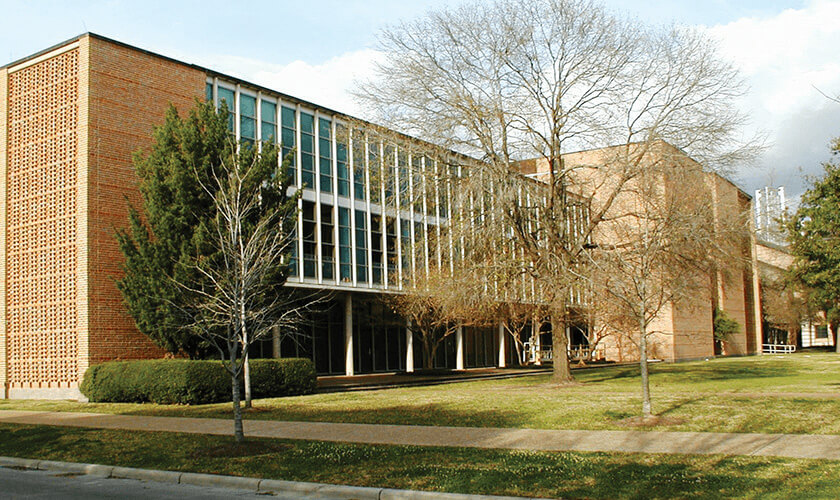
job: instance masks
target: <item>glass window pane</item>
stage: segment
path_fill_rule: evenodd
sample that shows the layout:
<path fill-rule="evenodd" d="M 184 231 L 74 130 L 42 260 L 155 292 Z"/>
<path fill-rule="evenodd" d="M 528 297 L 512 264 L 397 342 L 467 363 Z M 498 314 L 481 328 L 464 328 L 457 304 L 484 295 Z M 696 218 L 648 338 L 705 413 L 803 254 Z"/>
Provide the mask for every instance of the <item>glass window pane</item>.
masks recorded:
<path fill-rule="evenodd" d="M 284 127 L 282 131 L 282 143 L 284 147 L 292 148 L 295 147 L 295 133 L 293 129 L 289 129 Z"/>
<path fill-rule="evenodd" d="M 306 152 L 310 152 L 308 153 L 314 152 L 314 140 L 312 135 L 302 132 L 306 129 L 302 129 L 301 138 L 301 151 Z"/>
<path fill-rule="evenodd" d="M 265 100 L 260 100 L 261 112 L 261 121 L 271 123 L 276 123 L 276 104 Z"/>
<path fill-rule="evenodd" d="M 235 102 L 234 99 L 234 91 L 223 87 L 218 87 L 217 93 L 218 91 L 219 108 L 221 109 L 223 102 L 227 104 L 227 109 L 231 112 L 233 112 L 235 108 L 234 107 Z"/>
<path fill-rule="evenodd" d="M 256 136 L 256 122 L 254 119 L 242 116 L 240 118 L 240 135 L 242 139 L 247 139 L 253 141 Z"/>
<path fill-rule="evenodd" d="M 208 83 L 206 85 L 206 94 L 205 96 L 207 101 L 212 101 L 213 99 L 213 88 L 212 84 Z"/>
<path fill-rule="evenodd" d="M 218 99 L 218 109 L 222 109 L 225 106 L 229 113 L 229 121 L 228 125 L 230 130 L 234 130 L 234 112 L 235 110 L 234 91 L 223 87 L 217 87 Z"/>
<path fill-rule="evenodd" d="M 256 116 L 256 98 L 240 93 L 240 116 L 245 116 L 253 118 L 257 117 Z"/>
<path fill-rule="evenodd" d="M 282 114 L 281 118 L 283 127 L 288 128 L 295 129 L 295 110 L 284 106 L 282 109 Z"/>
<path fill-rule="evenodd" d="M 263 120 L 261 130 L 261 139 L 264 141 L 270 141 L 277 138 L 276 134 L 275 125 L 272 123 L 264 122 Z"/>
<path fill-rule="evenodd" d="M 301 126 L 301 130 L 310 133 L 314 133 L 314 116 L 308 113 L 301 112 L 300 120 Z"/>

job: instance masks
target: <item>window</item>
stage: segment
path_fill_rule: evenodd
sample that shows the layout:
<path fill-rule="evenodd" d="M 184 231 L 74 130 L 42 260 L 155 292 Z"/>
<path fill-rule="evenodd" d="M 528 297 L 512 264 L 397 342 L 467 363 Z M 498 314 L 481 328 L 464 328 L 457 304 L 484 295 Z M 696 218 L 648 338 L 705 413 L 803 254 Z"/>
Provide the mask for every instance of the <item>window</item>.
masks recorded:
<path fill-rule="evenodd" d="M 397 245 L 396 222 L 394 218 L 388 217 L 386 220 L 386 259 L 388 283 L 391 284 L 396 284 L 398 279 L 397 264 Z"/>
<path fill-rule="evenodd" d="M 289 277 L 298 277 L 298 245 L 297 228 L 296 224 L 295 227 L 292 231 L 292 239 L 290 255 L 289 266 Z"/>
<path fill-rule="evenodd" d="M 256 140 L 256 100 L 254 97 L 240 93 L 239 103 L 240 125 L 240 140 L 249 144 L 254 144 Z"/>
<path fill-rule="evenodd" d="M 371 215 L 371 229 L 372 241 L 371 245 L 372 261 L 372 282 L 375 284 L 383 284 L 383 247 L 382 236 L 381 217 L 377 215 Z"/>
<path fill-rule="evenodd" d="M 368 144 L 368 164 L 370 183 L 370 198 L 372 202 L 379 203 L 381 195 L 381 184 L 383 175 L 383 171 L 381 167 L 380 149 L 380 143 L 376 141 L 370 141 Z"/>
<path fill-rule="evenodd" d="M 400 240 L 402 256 L 403 277 L 405 278 L 410 274 L 411 266 L 410 268 L 411 258 L 410 253 L 412 249 L 410 233 L 411 229 L 411 223 L 408 219 L 402 218 L 400 220 L 401 236 Z"/>
<path fill-rule="evenodd" d="M 296 163 L 294 155 L 290 155 L 296 145 L 295 135 L 296 127 L 296 113 L 295 109 L 283 106 L 281 109 L 281 134 L 282 154 L 284 159 L 290 158 L 289 170 L 289 174 L 292 184 L 297 184 L 296 169 Z"/>
<path fill-rule="evenodd" d="M 394 155 L 394 145 L 386 145 L 384 148 L 383 169 L 385 197 L 384 203 L 388 204 L 392 204 L 395 197 L 396 165 Z"/>
<path fill-rule="evenodd" d="M 303 274 L 305 278 L 316 278 L 316 273 L 317 260 L 316 251 L 316 229 L 315 204 L 310 202 L 303 202 Z"/>
<path fill-rule="evenodd" d="M 398 153 L 399 184 L 400 208 L 406 208 L 410 205 L 409 178 L 408 160 L 405 152 L 401 150 Z"/>
<path fill-rule="evenodd" d="M 235 98 L 235 94 L 233 90 L 219 86 L 217 87 L 218 103 L 218 110 L 225 108 L 229 112 L 228 123 L 229 130 L 233 131 L 234 129 Z"/>
<path fill-rule="evenodd" d="M 337 126 L 337 178 L 337 188 L 339 196 L 350 196 L 350 174 L 347 162 L 348 158 L 347 143 L 347 130 L 342 126 Z"/>
<path fill-rule="evenodd" d="M 414 207 L 414 211 L 421 213 L 423 212 L 423 196 L 424 188 L 422 167 L 421 158 L 418 156 L 412 156 L 411 161 L 412 189 L 411 199 L 412 199 Z"/>
<path fill-rule="evenodd" d="M 206 83 L 205 92 L 206 101 L 212 102 L 213 100 L 213 85 L 210 83 Z"/>
<path fill-rule="evenodd" d="M 339 207 L 339 269 L 340 279 L 343 283 L 352 281 L 352 258 L 350 212 L 349 208 Z"/>
<path fill-rule="evenodd" d="M 356 228 L 355 232 L 356 238 L 356 270 L 358 282 L 366 282 L 368 267 L 367 263 L 366 216 L 365 212 L 356 209 L 355 214 L 355 220 Z"/>
<path fill-rule="evenodd" d="M 334 231 L 333 218 L 333 207 L 328 205 L 321 205 L 321 245 L 322 267 L 322 277 L 326 280 L 334 280 L 335 275 L 334 271 L 335 259 Z"/>
<path fill-rule="evenodd" d="M 414 239 L 413 243 L 417 260 L 417 268 L 424 267 L 427 262 L 428 255 L 426 254 L 425 247 L 425 237 L 426 233 L 423 222 L 414 221 Z"/>
<path fill-rule="evenodd" d="M 353 182 L 355 199 L 360 200 L 365 200 L 365 139 L 364 134 L 358 131 L 353 131 Z"/>
<path fill-rule="evenodd" d="M 821 325 L 816 327 L 816 334 L 815 338 L 818 339 L 827 339 L 828 337 L 828 327 L 825 325 Z"/>
<path fill-rule="evenodd" d="M 301 181 L 303 185 L 313 189 L 315 188 L 315 169 L 314 146 L 314 116 L 308 113 L 300 112 L 300 131 L 301 173 Z"/>
<path fill-rule="evenodd" d="M 276 121 L 276 104 L 265 100 L 260 100 L 261 128 L 261 140 L 264 142 L 273 142 L 277 140 Z"/>
<path fill-rule="evenodd" d="M 331 124 L 330 120 L 319 118 L 319 162 L 320 188 L 322 192 L 332 193 L 332 178 Z"/>
<path fill-rule="evenodd" d="M 434 216 L 436 212 L 437 201 L 436 170 L 435 164 L 431 158 L 425 157 L 425 170 L 424 174 L 425 182 L 425 193 L 426 211 L 427 215 Z"/>

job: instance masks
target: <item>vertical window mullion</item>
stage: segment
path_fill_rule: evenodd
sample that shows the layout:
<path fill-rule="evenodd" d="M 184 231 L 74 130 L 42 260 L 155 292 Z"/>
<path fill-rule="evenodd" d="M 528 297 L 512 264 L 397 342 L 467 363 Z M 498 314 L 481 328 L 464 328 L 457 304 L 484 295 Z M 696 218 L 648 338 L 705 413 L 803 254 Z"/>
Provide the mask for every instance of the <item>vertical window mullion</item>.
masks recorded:
<path fill-rule="evenodd" d="M 368 134 L 364 133 L 364 156 L 366 160 L 366 167 L 364 172 L 365 192 L 365 206 L 366 228 L 365 234 L 367 241 L 367 257 L 368 267 L 367 276 L 368 286 L 372 288 L 373 282 L 373 274 L 372 269 L 373 265 L 372 256 L 372 235 L 371 212 L 370 172 L 371 170 L 369 149 Z"/>
<path fill-rule="evenodd" d="M 355 130 L 348 126 L 348 132 L 347 139 L 348 168 L 350 184 L 349 194 L 351 199 L 349 216 L 351 229 L 350 233 L 351 247 L 351 264 L 352 283 L 355 288 L 358 283 L 357 263 L 356 252 L 357 247 L 356 236 L 355 205 L 355 192 L 354 183 L 356 164 L 355 166 L 356 157 Z"/>

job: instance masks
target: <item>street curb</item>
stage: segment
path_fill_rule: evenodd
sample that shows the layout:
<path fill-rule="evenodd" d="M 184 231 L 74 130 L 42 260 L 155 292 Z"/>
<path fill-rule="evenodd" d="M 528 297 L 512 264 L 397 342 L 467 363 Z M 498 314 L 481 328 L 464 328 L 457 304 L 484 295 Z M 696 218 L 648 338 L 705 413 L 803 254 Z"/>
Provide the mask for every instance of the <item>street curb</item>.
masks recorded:
<path fill-rule="evenodd" d="M 178 472 L 110 466 L 94 464 L 52 461 L 0 456 L 0 467 L 7 467 L 38 470 L 50 470 L 82 475 L 90 475 L 98 477 L 142 480 L 175 484 L 187 484 L 196 486 L 219 487 L 252 491 L 258 493 L 301 494 L 315 498 L 322 497 L 337 498 L 349 500 L 536 500 L 523 497 L 461 494 L 340 485 L 293 481 L 263 479 L 200 473 Z"/>

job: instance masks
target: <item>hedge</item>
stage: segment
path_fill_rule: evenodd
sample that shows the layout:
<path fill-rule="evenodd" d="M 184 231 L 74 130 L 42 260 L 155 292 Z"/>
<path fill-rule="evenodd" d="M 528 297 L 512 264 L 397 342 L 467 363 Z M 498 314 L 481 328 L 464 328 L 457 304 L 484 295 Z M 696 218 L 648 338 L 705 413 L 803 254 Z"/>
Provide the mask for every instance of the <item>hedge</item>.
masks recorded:
<path fill-rule="evenodd" d="M 231 401 L 231 377 L 219 361 L 202 360 L 164 359 L 162 360 L 116 361 L 91 366 L 85 374 L 79 390 L 92 402 L 149 402 L 161 404 L 201 404 Z M 316 385 L 315 369 L 311 360 L 299 358 L 259 359 L 250 361 L 252 398 L 262 398 L 313 393 Z"/>

